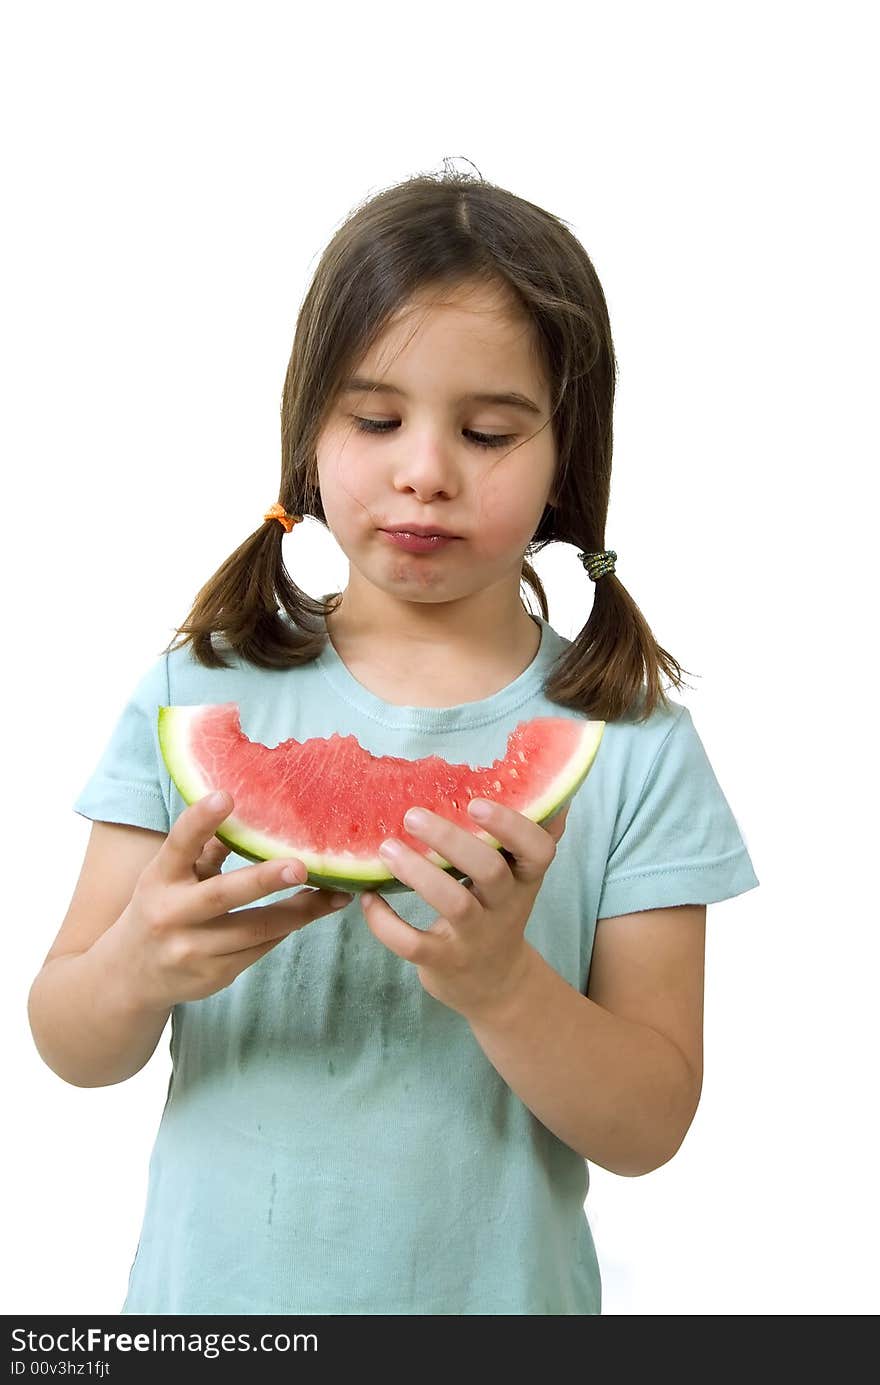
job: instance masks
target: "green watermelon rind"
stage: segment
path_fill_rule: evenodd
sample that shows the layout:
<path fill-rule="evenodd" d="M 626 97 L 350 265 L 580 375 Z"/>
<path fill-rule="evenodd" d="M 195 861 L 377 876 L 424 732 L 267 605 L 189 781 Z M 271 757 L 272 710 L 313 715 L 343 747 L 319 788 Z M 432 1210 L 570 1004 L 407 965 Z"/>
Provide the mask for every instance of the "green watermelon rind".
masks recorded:
<path fill-rule="evenodd" d="M 238 855 L 254 863 L 280 858 L 300 859 L 308 871 L 306 884 L 329 890 L 340 889 L 356 893 L 370 890 L 390 894 L 412 890 L 411 886 L 392 875 L 381 857 L 352 861 L 293 848 L 290 843 L 255 832 L 233 812 L 215 830 L 214 835 Z M 204 712 L 204 705 L 177 704 L 158 708 L 158 737 L 163 758 L 177 790 L 188 806 L 202 799 L 217 787 L 200 775 L 187 751 L 187 731 L 190 719 Z M 607 724 L 600 720 L 583 720 L 581 734 L 557 776 L 541 795 L 517 811 L 539 825 L 549 821 L 570 802 L 588 775 L 596 757 Z M 425 858 L 459 881 L 471 878 L 432 849 L 425 847 Z M 472 833 L 511 861 L 512 857 L 491 834 L 473 824 Z"/>

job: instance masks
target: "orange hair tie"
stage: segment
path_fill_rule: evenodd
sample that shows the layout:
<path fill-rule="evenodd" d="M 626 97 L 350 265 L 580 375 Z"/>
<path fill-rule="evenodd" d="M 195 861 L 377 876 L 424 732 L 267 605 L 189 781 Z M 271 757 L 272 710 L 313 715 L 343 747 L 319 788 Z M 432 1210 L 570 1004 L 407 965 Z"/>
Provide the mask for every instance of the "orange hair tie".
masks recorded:
<path fill-rule="evenodd" d="M 276 502 L 270 508 L 263 516 L 264 520 L 278 519 L 283 526 L 285 530 L 288 534 L 296 523 L 302 522 L 303 516 L 296 514 L 291 515 L 287 513 L 281 504 Z"/>

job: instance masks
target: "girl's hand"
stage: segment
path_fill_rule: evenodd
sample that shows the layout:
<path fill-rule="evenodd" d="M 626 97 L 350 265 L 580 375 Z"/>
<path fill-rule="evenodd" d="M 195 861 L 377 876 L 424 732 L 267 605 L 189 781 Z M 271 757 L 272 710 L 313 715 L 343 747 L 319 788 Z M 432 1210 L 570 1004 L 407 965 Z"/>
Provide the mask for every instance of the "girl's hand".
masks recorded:
<path fill-rule="evenodd" d="M 307 877 L 304 864 L 295 860 L 270 860 L 222 874 L 222 863 L 230 850 L 212 833 L 231 813 L 233 802 L 227 793 L 225 805 L 210 809 L 207 797 L 188 806 L 176 820 L 155 857 L 140 874 L 129 904 L 112 928 L 120 947 L 120 968 L 129 977 L 128 993 L 141 1008 L 167 1009 L 179 1002 L 204 998 L 229 985 L 243 971 L 299 928 L 344 906 L 333 902 L 333 893 L 320 889 L 302 890 L 282 901 L 247 909 L 239 907 L 292 886 L 281 877 L 284 867 L 295 866 L 301 884 Z"/>
<path fill-rule="evenodd" d="M 215 877 L 222 872 L 222 866 L 230 850 L 218 837 L 212 836 L 205 846 L 194 867 L 197 876 L 200 881 Z"/>
<path fill-rule="evenodd" d="M 506 850 L 507 856 L 443 816 L 423 810 L 426 825 L 418 825 L 405 815 L 406 830 L 470 878 L 470 884 L 457 880 L 415 850 L 399 842 L 397 855 L 383 857 L 394 875 L 442 913 L 427 930 L 408 925 L 380 895 L 360 896 L 367 924 L 378 939 L 399 956 L 414 963 L 426 992 L 466 1017 L 475 1019 L 518 986 L 529 951 L 524 933 L 533 905 L 564 830 L 569 804 L 543 828 L 513 809 L 491 802 L 489 814 L 478 821 Z"/>

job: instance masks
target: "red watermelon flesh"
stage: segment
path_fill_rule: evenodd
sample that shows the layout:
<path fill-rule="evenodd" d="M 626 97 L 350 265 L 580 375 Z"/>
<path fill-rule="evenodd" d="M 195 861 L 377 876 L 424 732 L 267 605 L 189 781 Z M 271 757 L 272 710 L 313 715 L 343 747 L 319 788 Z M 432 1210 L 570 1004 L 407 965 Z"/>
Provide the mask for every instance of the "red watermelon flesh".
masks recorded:
<path fill-rule="evenodd" d="M 371 754 L 352 734 L 298 741 L 292 738 L 272 747 L 250 740 L 241 729 L 239 703 L 163 706 L 158 713 L 159 740 L 164 760 L 181 796 L 189 804 L 220 788 L 233 797 L 233 810 L 216 831 L 217 838 L 250 861 L 292 857 L 301 860 L 308 870 L 308 883 L 329 889 L 398 891 L 410 888 L 393 876 L 377 850 L 385 837 L 397 837 L 460 880 L 465 875 L 402 825 L 408 808 L 419 805 L 448 818 L 499 850 L 502 845 L 467 815 L 467 803 L 476 796 L 509 806 L 539 824 L 549 819 L 574 795 L 592 767 L 606 723 L 571 717 L 539 717 L 519 723 L 508 737 L 506 756 L 482 767 L 451 763 L 436 754 L 415 760 Z"/>

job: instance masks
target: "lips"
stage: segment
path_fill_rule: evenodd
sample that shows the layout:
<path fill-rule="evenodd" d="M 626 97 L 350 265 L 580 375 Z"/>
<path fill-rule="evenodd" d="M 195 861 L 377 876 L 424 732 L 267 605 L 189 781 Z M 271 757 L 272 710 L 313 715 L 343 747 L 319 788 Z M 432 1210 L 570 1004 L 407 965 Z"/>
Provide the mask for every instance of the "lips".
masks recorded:
<path fill-rule="evenodd" d="M 437 526 L 433 527 L 416 524 L 401 523 L 396 525 L 382 526 L 383 531 L 398 534 L 410 534 L 419 537 L 432 537 L 439 536 L 449 538 L 458 537 L 444 528 Z"/>
<path fill-rule="evenodd" d="M 380 530 L 385 536 L 388 542 L 397 547 L 413 553 L 427 553 L 438 552 L 447 548 L 454 542 L 460 541 L 454 536 L 444 535 L 419 535 L 409 532 Z"/>

